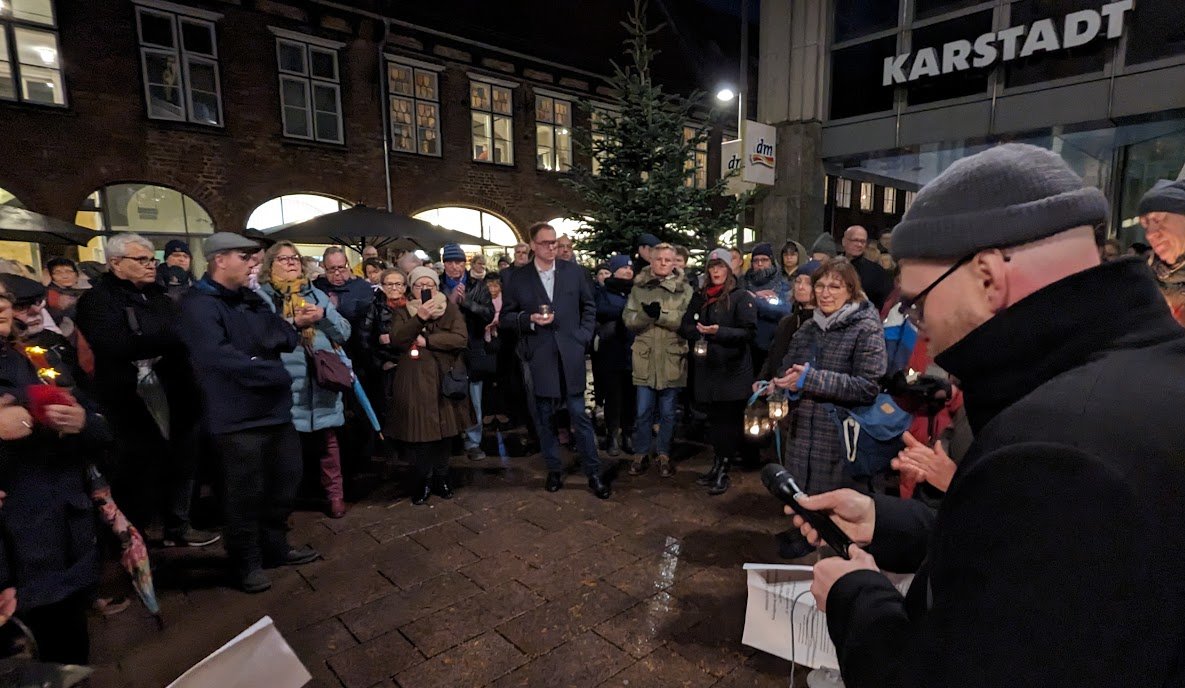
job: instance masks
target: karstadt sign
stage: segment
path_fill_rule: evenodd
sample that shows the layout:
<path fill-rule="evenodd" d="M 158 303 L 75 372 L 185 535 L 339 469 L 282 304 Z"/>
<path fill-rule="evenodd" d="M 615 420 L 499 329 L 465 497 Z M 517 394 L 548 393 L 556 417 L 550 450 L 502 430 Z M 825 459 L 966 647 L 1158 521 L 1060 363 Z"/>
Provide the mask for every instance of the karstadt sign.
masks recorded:
<path fill-rule="evenodd" d="M 970 69 L 988 67 L 998 62 L 1006 62 L 1038 53 L 1059 51 L 1084 45 L 1102 36 L 1108 39 L 1118 38 L 1122 32 L 1125 14 L 1133 8 L 1133 0 L 1122 0 L 1103 5 L 1099 10 L 1088 9 L 1066 14 L 1059 28 L 1054 19 L 1043 19 L 1033 22 L 1031 26 L 1022 25 L 980 35 L 974 41 L 962 39 L 946 43 L 940 48 L 932 47 L 884 59 L 882 85 L 888 86 Z"/>

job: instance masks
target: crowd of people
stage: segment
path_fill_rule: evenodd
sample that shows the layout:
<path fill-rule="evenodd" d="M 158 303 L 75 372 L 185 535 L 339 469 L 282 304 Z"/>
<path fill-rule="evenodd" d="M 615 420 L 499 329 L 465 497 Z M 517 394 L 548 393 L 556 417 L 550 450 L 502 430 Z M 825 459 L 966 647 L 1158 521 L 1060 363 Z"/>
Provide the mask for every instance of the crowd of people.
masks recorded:
<path fill-rule="evenodd" d="M 590 270 L 577 263 L 572 239 L 541 222 L 492 270 L 454 244 L 444 245 L 437 266 L 410 252 L 386 257 L 370 246 L 354 267 L 341 246 L 308 257 L 287 240 L 264 245 L 241 235 L 216 232 L 202 243 L 206 274 L 194 276 L 189 245 L 169 241 L 160 266 L 153 243 L 133 233 L 108 238 L 104 271 L 87 277 L 67 258 L 46 264 L 47 286 L 27 274 L 0 274 L 0 473 L 4 538 L 0 539 L 0 586 L 15 588 L 16 612 L 36 635 L 44 660 L 86 663 L 86 613 L 95 605 L 102 548 L 95 529 L 91 464 L 109 475 L 115 499 L 134 524 L 160 527 L 162 546 L 209 546 L 222 539 L 237 586 L 252 593 L 269 589 L 268 568 L 312 562 L 319 553 L 288 543 L 288 521 L 307 471 L 332 519 L 347 514 L 347 476 L 360 460 L 393 455 L 410 465 L 410 501 L 414 506 L 454 496 L 450 457 L 483 461 L 493 435 L 517 428 L 536 441 L 547 471 L 543 489 L 561 490 L 567 473 L 561 447 L 575 452 L 592 495 L 610 499 L 617 461 L 629 475 L 676 475 L 675 437 L 702 427 L 714 461 L 697 482 L 711 496 L 727 492 L 737 466 L 781 461 L 819 505 L 844 515 L 833 495 L 908 495 L 920 484 L 917 504 L 931 503 L 950 490 L 962 452 L 936 441 L 967 425 L 978 440 L 994 430 L 988 419 L 1016 394 L 990 392 L 991 384 L 1022 383 L 1041 363 L 1001 358 L 988 336 L 975 348 L 928 324 L 923 308 L 953 274 L 967 287 L 1001 270 L 1013 276 L 1011 294 L 990 285 L 951 318 L 969 332 L 978 324 L 1024 342 L 1033 336 L 1000 318 L 1040 285 L 1020 278 L 1057 263 L 1044 244 L 1081 225 L 1087 228 L 1054 247 L 1114 276 L 1158 284 L 1177 321 L 1185 319 L 1185 182 L 1159 184 L 1140 205 L 1153 271 L 1096 238 L 1099 198 L 1066 181 L 1085 200 L 1038 237 L 1022 222 L 991 226 L 1004 237 L 989 246 L 931 231 L 944 218 L 926 219 L 941 191 L 923 192 L 897 232 L 873 239 L 863 226 L 848 227 L 838 248 L 827 234 L 808 248 L 796 241 L 711 250 L 696 273 L 689 249 L 641 234 L 635 255 L 617 254 Z M 867 474 L 851 471 L 854 450 L 837 430 L 836 410 L 866 408 L 887 392 L 917 416 L 891 466 Z M 202 482 L 212 482 L 221 505 L 221 534 L 194 528 L 190 513 Z M 805 525 L 779 534 L 780 554 L 797 559 L 815 550 L 818 535 Z M 753 441 L 746 413 L 765 402 L 784 442 Z M 927 337 L 903 352 L 885 323 L 921 327 Z M 1049 179 L 1066 178 L 1060 158 L 1019 147 L 1051 169 Z M 919 377 L 938 390 L 919 402 Z M 998 248 L 998 264 L 981 262 L 984 248 Z M 1092 241 L 1092 257 L 1082 255 L 1082 238 Z M 1032 342 L 1056 351 L 1054 340 Z"/>

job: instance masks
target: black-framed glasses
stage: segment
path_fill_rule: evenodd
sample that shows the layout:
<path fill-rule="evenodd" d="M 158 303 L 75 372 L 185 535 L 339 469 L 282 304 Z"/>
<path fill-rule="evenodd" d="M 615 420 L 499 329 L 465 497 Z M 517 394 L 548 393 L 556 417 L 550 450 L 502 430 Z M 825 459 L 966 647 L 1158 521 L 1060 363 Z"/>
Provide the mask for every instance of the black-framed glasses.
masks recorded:
<path fill-rule="evenodd" d="M 901 313 L 917 327 L 921 326 L 924 319 L 924 305 L 926 297 L 941 283 L 963 266 L 970 262 L 979 252 L 977 251 L 960 259 L 941 275 L 915 296 L 909 299 L 903 299 L 898 307 Z"/>
<path fill-rule="evenodd" d="M 160 261 L 153 256 L 142 256 L 138 257 L 124 256 L 120 256 L 119 260 L 131 260 L 143 267 L 156 266 Z"/>

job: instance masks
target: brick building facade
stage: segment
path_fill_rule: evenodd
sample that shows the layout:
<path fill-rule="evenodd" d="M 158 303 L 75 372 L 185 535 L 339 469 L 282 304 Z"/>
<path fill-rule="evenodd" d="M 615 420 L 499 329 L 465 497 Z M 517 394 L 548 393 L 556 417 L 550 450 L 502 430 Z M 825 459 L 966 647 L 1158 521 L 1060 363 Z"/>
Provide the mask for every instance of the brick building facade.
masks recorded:
<path fill-rule="evenodd" d="M 602 81 L 596 73 L 553 63 L 384 15 L 384 3 L 256 0 L 95 0 L 83 3 L 54 0 L 54 25 L 65 105 L 40 104 L 17 95 L 17 102 L 0 99 L 0 121 L 6 151 L 0 160 L 0 185 L 28 209 L 70 221 L 93 191 L 117 183 L 146 183 L 171 188 L 195 200 L 210 216 L 215 230 L 242 231 L 252 211 L 268 200 L 289 194 L 310 193 L 386 208 L 389 175 L 392 210 L 410 214 L 435 207 L 460 206 L 478 208 L 504 219 L 519 236 L 532 221 L 563 215 L 561 173 L 536 168 L 535 98 L 539 92 L 595 103 Z M 145 40 L 137 18 L 147 9 L 153 18 L 175 14 L 185 86 L 191 71 L 184 50 L 189 20 L 213 24 L 221 124 L 216 126 L 149 117 Z M 276 43 L 282 36 L 326 46 L 337 55 L 341 143 L 325 143 L 286 136 Z M 438 74 L 439 156 L 387 150 L 388 60 L 406 58 Z M 470 102 L 471 80 L 484 77 L 512 84 L 512 166 L 475 161 Z M 719 168 L 719 130 L 713 136 L 708 163 L 710 179 Z M 9 11 L 7 31 L 21 30 Z M 19 44 L 11 59 L 24 69 Z M 576 126 L 581 125 L 581 109 L 572 108 Z M 589 165 L 576 154 L 573 165 Z"/>

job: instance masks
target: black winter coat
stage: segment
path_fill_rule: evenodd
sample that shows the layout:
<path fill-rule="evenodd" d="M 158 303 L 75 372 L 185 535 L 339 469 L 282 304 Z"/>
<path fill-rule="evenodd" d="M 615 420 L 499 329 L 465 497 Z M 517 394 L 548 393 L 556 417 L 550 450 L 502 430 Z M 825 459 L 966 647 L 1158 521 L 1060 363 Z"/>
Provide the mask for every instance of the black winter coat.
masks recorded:
<path fill-rule="evenodd" d="M 380 291 L 376 293 L 374 301 L 362 322 L 362 328 L 359 334 L 359 343 L 362 354 L 362 361 L 354 361 L 357 368 L 361 362 L 371 369 L 381 369 L 384 363 L 397 363 L 399 359 L 399 353 L 389 345 L 382 344 L 380 340 L 381 335 L 389 332 L 392 314 L 392 309 L 388 306 L 386 295 Z"/>
<path fill-rule="evenodd" d="M 484 281 L 476 279 L 467 270 L 462 277 L 466 289 L 464 298 L 457 304 L 465 320 L 468 337 L 465 359 L 470 379 L 478 382 L 487 376 L 487 371 L 492 371 L 496 366 L 493 356 L 487 355 L 484 338 L 485 328 L 493 319 L 494 312 L 491 294 Z M 449 292 L 442 277 L 440 289 L 447 296 Z"/>
<path fill-rule="evenodd" d="M 935 360 L 961 382 L 975 439 L 936 514 L 919 502 L 876 497 L 875 536 L 869 549 L 883 570 L 919 571 L 905 599 L 878 572 L 856 571 L 840 578 L 831 590 L 826 617 L 848 687 L 1039 686 L 1057 688 L 1185 685 L 1185 434 L 1180 428 L 1185 399 L 1185 334 L 1171 317 L 1146 265 L 1126 259 L 1081 272 L 1038 291 L 988 321 Z"/>
<path fill-rule="evenodd" d="M 751 354 L 751 347 L 757 329 L 757 312 L 753 297 L 739 285 L 708 306 L 702 290 L 695 293 L 685 315 L 681 332 L 693 345 L 700 336 L 695 327 L 697 322 L 704 325 L 721 325 L 717 334 L 707 336 L 708 350 L 706 358 L 692 355 L 694 398 L 699 403 L 746 400 L 751 394 L 754 377 Z"/>
<path fill-rule="evenodd" d="M 128 428 L 135 432 L 156 426 L 136 391 L 138 371 L 135 360 L 160 358 L 154 367 L 168 398 L 171 418 L 174 424 L 195 422 L 201 408 L 187 350 L 176 327 L 180 309 L 160 285 L 153 283 L 139 289 L 107 272 L 78 302 L 77 325 L 93 351 L 95 360 L 94 385 L 98 399 L 117 428 Z"/>
<path fill-rule="evenodd" d="M 292 422 L 291 378 L 280 358 L 280 354 L 294 351 L 301 341 L 296 329 L 275 313 L 259 295 L 248 289 L 230 290 L 215 282 L 207 274 L 183 297 L 181 323 L 192 362 L 203 395 L 210 433 L 217 434 Z"/>
<path fill-rule="evenodd" d="M 87 422 L 81 434 L 64 436 L 38 425 L 28 438 L 0 443 L 0 490 L 7 493 L 0 511 L 0 588 L 16 586 L 19 610 L 26 610 L 58 602 L 75 593 L 98 584 L 98 549 L 96 543 L 96 513 L 90 494 L 86 465 L 95 463 L 112 438 L 104 418 L 96 413 L 92 404 L 75 389 L 74 395 L 87 410 Z M 32 364 L 6 341 L 0 341 L 0 395 L 12 395 L 18 405 L 28 405 L 27 387 L 40 384 Z"/>
<path fill-rule="evenodd" d="M 629 372 L 632 368 L 631 346 L 634 339 L 633 333 L 625 326 L 622 316 L 629 294 L 633 287 L 633 281 L 609 277 L 604 286 L 594 284 L 596 307 L 597 331 L 598 338 L 597 346 L 591 357 L 594 369 L 600 372 Z"/>

